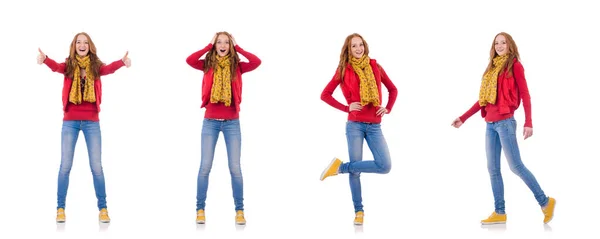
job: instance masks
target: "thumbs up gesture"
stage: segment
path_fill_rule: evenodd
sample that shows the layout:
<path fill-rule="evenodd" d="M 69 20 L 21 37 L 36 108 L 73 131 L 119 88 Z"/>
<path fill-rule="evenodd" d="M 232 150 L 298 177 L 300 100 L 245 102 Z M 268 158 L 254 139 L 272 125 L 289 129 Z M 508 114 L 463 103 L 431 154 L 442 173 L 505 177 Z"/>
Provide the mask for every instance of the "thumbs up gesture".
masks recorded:
<path fill-rule="evenodd" d="M 46 55 L 42 52 L 40 48 L 38 48 L 39 54 L 37 57 L 37 63 L 41 65 L 45 61 L 46 57 Z"/>
<path fill-rule="evenodd" d="M 131 65 L 131 61 L 129 57 L 128 59 L 128 50 L 125 55 L 122 59 L 123 62 L 128 69 Z"/>

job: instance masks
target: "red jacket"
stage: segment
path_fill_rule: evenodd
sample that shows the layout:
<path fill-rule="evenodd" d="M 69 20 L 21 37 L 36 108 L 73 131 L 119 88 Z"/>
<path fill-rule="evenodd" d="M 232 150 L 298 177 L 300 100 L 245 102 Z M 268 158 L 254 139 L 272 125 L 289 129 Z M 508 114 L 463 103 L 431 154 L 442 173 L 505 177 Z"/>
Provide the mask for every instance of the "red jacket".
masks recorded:
<path fill-rule="evenodd" d="M 348 120 L 359 122 L 374 123 L 381 123 L 382 117 L 375 115 L 379 107 L 375 107 L 371 104 L 364 106 L 362 110 L 349 112 L 349 104 L 353 102 L 360 102 L 360 80 L 358 76 L 354 71 L 349 63 L 346 68 L 343 81 L 338 80 L 338 70 L 322 92 L 321 99 L 335 108 L 348 113 Z M 373 59 L 371 59 L 370 64 L 372 68 L 375 78 L 379 94 L 379 100 L 383 106 L 381 84 L 383 84 L 387 88 L 389 95 L 387 104 L 385 107 L 389 113 L 390 113 L 396 100 L 397 94 L 397 89 L 381 66 Z M 342 104 L 332 96 L 338 85 L 341 85 L 341 89 L 348 105 Z"/>
<path fill-rule="evenodd" d="M 233 105 L 235 108 L 235 114 L 239 113 L 242 100 L 242 74 L 254 70 L 261 64 L 261 60 L 253 54 L 245 51 L 238 44 L 235 47 L 236 52 L 247 58 L 249 62 L 240 62 L 235 73 L 237 77 L 231 82 L 233 99 Z M 205 107 L 209 104 L 213 80 L 213 68 L 211 68 L 206 72 L 204 72 L 202 87 L 202 101 L 201 108 Z M 190 55 L 186 60 L 187 64 L 196 69 L 204 71 L 204 64 L 205 60 L 200 58 L 212 48 L 214 44 L 208 44 L 206 47 Z"/>
<path fill-rule="evenodd" d="M 515 58 L 512 71 L 513 71 L 512 77 L 507 76 L 507 70 L 504 70 L 498 77 L 496 104 L 488 104 L 484 107 L 480 106 L 478 101 L 465 113 L 459 117 L 462 122 L 464 122 L 470 117 L 478 111 L 481 110 L 481 114 L 487 122 L 494 122 L 506 119 L 512 117 L 515 111 L 519 106 L 522 99 L 525 113 L 525 127 L 532 127 L 531 110 L 531 101 L 524 73 L 524 69 L 521 63 Z"/>
<path fill-rule="evenodd" d="M 94 88 L 96 99 L 95 103 L 99 113 L 100 111 L 100 106 L 102 98 L 102 85 L 100 76 L 108 75 L 113 73 L 120 68 L 125 65 L 122 60 L 117 60 L 107 65 L 103 65 L 100 67 L 99 74 L 96 78 L 94 82 Z M 73 80 L 66 75 L 64 77 L 62 94 L 63 110 L 66 115 L 67 106 L 69 102 L 69 95 L 71 88 Z M 48 57 L 43 62 L 54 72 L 65 74 L 66 67 L 66 63 L 58 63 Z"/>

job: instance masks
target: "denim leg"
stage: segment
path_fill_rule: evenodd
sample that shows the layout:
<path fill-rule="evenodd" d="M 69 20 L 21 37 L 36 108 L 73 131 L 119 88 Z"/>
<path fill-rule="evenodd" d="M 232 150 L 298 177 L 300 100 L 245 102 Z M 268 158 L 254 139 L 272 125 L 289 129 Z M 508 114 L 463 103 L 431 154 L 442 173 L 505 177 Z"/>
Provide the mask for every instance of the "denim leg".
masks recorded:
<path fill-rule="evenodd" d="M 346 167 L 346 173 L 348 173 L 347 168 L 348 164 L 362 161 L 363 149 L 363 140 L 366 136 L 365 132 L 361 128 L 359 124 L 355 124 L 352 122 L 348 122 L 346 128 L 346 132 L 348 147 L 349 157 L 350 163 L 344 163 L 341 167 L 340 165 L 340 171 L 343 171 L 342 168 Z M 349 175 L 349 181 L 353 204 L 354 206 L 355 212 L 363 211 L 362 196 L 361 189 L 360 172 L 350 172 Z"/>
<path fill-rule="evenodd" d="M 89 121 L 82 121 L 82 129 L 86 142 L 88 153 L 90 166 L 93 177 L 93 181 L 97 199 L 97 205 L 99 210 L 103 208 L 107 208 L 106 201 L 105 178 L 103 172 L 102 164 L 101 159 L 101 131 L 99 122 Z"/>
<path fill-rule="evenodd" d="M 529 188 L 531 190 L 539 205 L 543 207 L 547 204 L 548 198 L 540 186 L 533 174 L 526 168 L 521 159 L 516 137 L 516 122 L 513 118 L 509 118 L 498 124 L 497 129 L 507 161 L 512 172 L 519 176 Z"/>
<path fill-rule="evenodd" d="M 374 156 L 374 160 L 362 161 L 351 161 L 340 166 L 339 173 L 372 173 L 385 174 L 390 171 L 391 166 L 389 154 L 385 140 L 381 133 L 380 124 L 369 124 L 349 121 L 346 128 L 348 137 L 354 137 L 353 141 L 360 139 L 362 148 L 362 139 L 368 139 L 367 144 L 374 144 L 369 146 L 371 150 L 375 149 Z M 361 158 L 362 160 L 362 153 Z"/>
<path fill-rule="evenodd" d="M 486 132 L 486 140 L 485 144 L 486 148 L 487 166 L 489 174 L 494 198 L 495 212 L 499 214 L 505 214 L 505 210 L 504 191 L 503 181 L 501 173 L 501 165 L 500 161 L 501 155 L 501 144 L 499 136 L 494 127 L 494 123 L 487 123 Z"/>
<path fill-rule="evenodd" d="M 382 174 L 386 174 L 390 172 L 391 168 L 391 159 L 387 143 L 383 135 L 380 124 L 371 124 L 367 125 L 366 136 L 366 141 L 373 155 L 374 159 L 374 163 L 377 167 L 377 173 Z"/>
<path fill-rule="evenodd" d="M 241 133 L 240 124 L 239 120 L 232 120 L 223 122 L 223 128 L 222 128 L 227 150 L 228 158 L 228 162 L 229 170 L 231 175 L 231 179 L 232 189 L 235 207 L 235 210 L 244 210 L 243 197 L 243 180 L 240 162 L 241 154 Z"/>
<path fill-rule="evenodd" d="M 211 170 L 214 157 L 215 149 L 219 134 L 220 130 L 220 122 L 212 120 L 204 119 L 202 128 L 201 139 L 201 163 L 198 175 L 197 182 L 197 197 L 196 210 L 205 209 L 205 203 L 207 195 L 208 184 L 209 174 Z"/>
<path fill-rule="evenodd" d="M 57 208 L 65 208 L 66 197 L 69 183 L 69 177 L 73 162 L 74 152 L 80 129 L 80 126 L 77 121 L 63 121 L 61 136 L 61 162 L 58 176 L 57 199 Z"/>

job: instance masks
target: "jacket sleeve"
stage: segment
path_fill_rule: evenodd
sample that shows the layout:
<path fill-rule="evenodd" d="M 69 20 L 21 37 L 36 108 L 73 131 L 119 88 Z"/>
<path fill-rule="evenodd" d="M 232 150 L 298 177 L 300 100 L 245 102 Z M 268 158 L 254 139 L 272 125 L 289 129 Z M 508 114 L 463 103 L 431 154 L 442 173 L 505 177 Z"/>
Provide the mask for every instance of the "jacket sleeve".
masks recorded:
<path fill-rule="evenodd" d="M 386 108 L 389 114 L 390 113 L 395 103 L 397 97 L 398 91 L 396 87 L 390 79 L 384 69 L 380 66 L 379 67 L 379 68 L 381 72 L 381 81 L 383 84 L 387 89 L 389 94 L 388 101 L 386 107 Z"/>
<path fill-rule="evenodd" d="M 187 64 L 196 69 L 199 70 L 203 71 L 204 70 L 204 66 L 205 60 L 199 58 L 201 57 L 205 54 L 213 47 L 213 43 L 209 43 L 207 46 L 200 50 L 193 53 L 189 56 L 188 56 L 186 60 Z"/>
<path fill-rule="evenodd" d="M 46 56 L 46 58 L 43 63 L 47 66 L 54 72 L 64 74 L 66 69 L 66 63 L 58 63 L 50 58 Z"/>
<path fill-rule="evenodd" d="M 527 84 L 524 73 L 524 69 L 522 64 L 517 60 L 513 66 L 513 74 L 516 81 L 520 96 L 522 100 L 525 116 L 525 122 L 524 127 L 532 127 L 531 100 Z"/>
<path fill-rule="evenodd" d="M 321 94 L 321 100 L 322 100 L 331 106 L 344 112 L 349 112 L 349 106 L 347 106 L 341 103 L 333 97 L 333 93 L 338 86 L 341 82 L 341 80 L 337 78 L 338 74 L 337 70 L 336 73 L 329 83 L 328 83 L 324 89 Z"/>
<path fill-rule="evenodd" d="M 248 59 L 249 62 L 240 62 L 239 64 L 240 70 L 242 74 L 251 71 L 255 69 L 259 66 L 261 65 L 261 60 L 255 55 L 246 51 L 243 49 L 238 45 L 235 46 L 236 51 Z"/>
<path fill-rule="evenodd" d="M 461 116 L 459 118 L 463 123 L 474 114 L 481 110 L 482 107 L 479 105 L 479 101 L 476 101 L 474 105 L 466 112 Z"/>
<path fill-rule="evenodd" d="M 100 76 L 108 75 L 113 73 L 117 70 L 126 65 L 124 63 L 122 60 L 118 60 L 106 65 L 102 65 L 99 72 Z"/>

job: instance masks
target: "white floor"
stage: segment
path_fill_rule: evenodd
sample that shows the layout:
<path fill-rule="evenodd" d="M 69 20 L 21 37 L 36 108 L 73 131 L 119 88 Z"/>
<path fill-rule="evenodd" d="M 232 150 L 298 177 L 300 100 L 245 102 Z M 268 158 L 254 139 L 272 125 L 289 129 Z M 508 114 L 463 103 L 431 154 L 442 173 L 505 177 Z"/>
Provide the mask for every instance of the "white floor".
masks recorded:
<path fill-rule="evenodd" d="M 345 176 L 329 178 L 323 182 L 318 181 L 319 172 L 315 172 L 304 186 L 294 180 L 287 188 L 276 182 L 269 184 L 266 178 L 253 178 L 250 172 L 246 178 L 246 210 L 247 226 L 234 225 L 234 210 L 226 175 L 220 167 L 212 178 L 207 205 L 207 224 L 196 225 L 194 211 L 195 199 L 194 182 L 177 185 L 160 185 L 154 190 L 147 186 L 113 182 L 109 190 L 109 210 L 112 221 L 109 225 L 98 223 L 93 189 L 87 175 L 71 175 L 86 182 L 72 181 L 68 202 L 66 223 L 56 224 L 54 220 L 53 182 L 42 182 L 43 186 L 25 185 L 38 188 L 24 189 L 14 196 L 8 197 L 3 193 L 4 207 L 2 211 L 0 238 L 106 238 L 144 238 L 156 236 L 163 238 L 309 238 L 342 237 L 375 238 L 584 238 L 597 233 L 593 219 L 598 210 L 587 206 L 595 200 L 584 200 L 587 195 L 577 195 L 576 187 L 564 187 L 561 192 L 552 192 L 558 201 L 554 220 L 548 226 L 542 223 L 543 216 L 525 185 L 512 174 L 506 173 L 505 180 L 508 221 L 506 225 L 481 226 L 478 222 L 492 211 L 491 194 L 486 182 L 469 183 L 459 178 L 457 184 L 440 182 L 440 188 L 430 187 L 433 181 L 420 181 L 415 175 L 399 174 L 410 171 L 398 168 L 396 174 L 363 176 L 363 195 L 365 207 L 365 225 L 357 226 L 352 225 L 353 213 Z M 43 187 L 47 189 L 34 193 Z"/>

